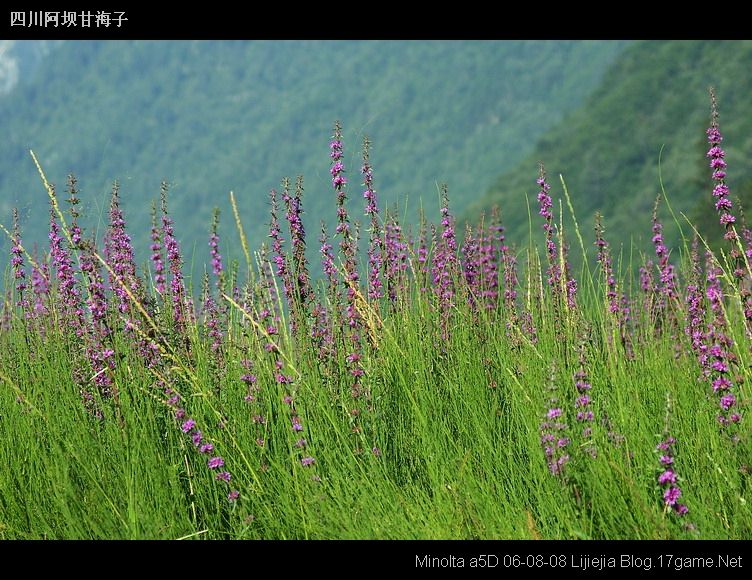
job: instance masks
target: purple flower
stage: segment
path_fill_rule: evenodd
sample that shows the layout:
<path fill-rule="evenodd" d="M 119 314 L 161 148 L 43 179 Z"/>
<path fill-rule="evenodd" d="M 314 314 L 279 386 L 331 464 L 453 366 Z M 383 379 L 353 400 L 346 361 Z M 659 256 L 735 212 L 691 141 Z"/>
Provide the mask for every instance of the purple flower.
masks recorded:
<path fill-rule="evenodd" d="M 207 443 L 201 445 L 199 451 L 202 453 L 208 454 L 212 452 L 214 448 L 213 444 L 209 443 Z"/>
<path fill-rule="evenodd" d="M 736 218 L 731 214 L 732 204 L 728 198 L 729 188 L 725 182 L 727 162 L 724 160 L 725 152 L 720 146 L 722 138 L 719 128 L 716 95 L 712 87 L 710 91 L 711 103 L 711 127 L 706 131 L 710 147 L 706 155 L 710 160 L 710 168 L 713 169 L 712 176 L 714 183 L 713 196 L 717 198 L 715 206 L 720 215 L 719 221 L 725 230 L 725 238 L 729 240 L 737 240 L 737 234 L 733 228 Z M 741 256 L 734 256 L 738 264 Z"/>
<path fill-rule="evenodd" d="M 548 389 L 551 393 L 548 402 L 548 409 L 545 418 L 540 427 L 540 439 L 549 470 L 555 476 L 564 476 L 564 467 L 569 459 L 569 455 L 565 452 L 571 440 L 566 436 L 567 426 L 563 421 L 552 421 L 563 416 L 563 410 L 559 407 L 555 406 L 558 400 L 555 395 L 556 387 L 556 371 L 552 368 Z"/>
<path fill-rule="evenodd" d="M 228 495 L 228 500 L 232 501 L 236 501 L 239 497 L 239 491 L 236 490 L 232 490 Z"/>
<path fill-rule="evenodd" d="M 714 391 L 719 391 L 726 390 L 731 388 L 732 384 L 729 379 L 723 376 L 720 376 L 712 381 L 712 386 Z"/>
<path fill-rule="evenodd" d="M 550 185 L 546 182 L 545 169 L 541 163 L 539 170 L 539 176 L 536 182 L 541 188 L 537 196 L 539 204 L 539 213 L 544 219 L 543 229 L 546 235 L 546 252 L 548 263 L 548 283 L 554 292 L 561 292 L 560 282 L 561 274 L 556 245 L 554 241 L 554 235 L 553 214 L 551 210 L 553 206 L 552 198 L 549 193 L 550 189 Z"/>
<path fill-rule="evenodd" d="M 219 481 L 219 480 L 223 481 L 228 482 L 231 480 L 231 475 L 228 471 L 224 471 L 216 474 L 215 479 Z"/>
<path fill-rule="evenodd" d="M 286 208 L 286 219 L 289 225 L 292 254 L 291 266 L 292 270 L 292 281 L 296 290 L 293 297 L 296 308 L 292 313 L 294 317 L 293 323 L 296 329 L 299 325 L 298 317 L 302 316 L 306 319 L 311 303 L 315 297 L 311 283 L 306 254 L 306 234 L 301 216 L 303 212 L 302 206 L 303 186 L 303 177 L 298 175 L 295 186 L 295 194 L 291 197 L 287 192 L 289 185 L 285 182 L 285 191 L 283 198 Z"/>
<path fill-rule="evenodd" d="M 224 462 L 223 458 L 219 456 L 214 456 L 216 457 L 212 457 L 208 460 L 207 464 L 210 469 L 216 469 L 223 466 Z"/>
<path fill-rule="evenodd" d="M 664 488 L 663 495 L 663 504 L 668 507 L 673 507 L 678 515 L 684 515 L 688 510 L 686 506 L 676 503 L 683 493 L 677 484 L 678 478 L 676 471 L 672 468 L 664 468 L 675 463 L 672 454 L 672 448 L 676 441 L 673 437 L 668 437 L 657 445 L 657 450 L 664 453 L 660 457 L 660 463 L 663 465 L 661 473 L 657 476 L 658 485 Z"/>
<path fill-rule="evenodd" d="M 667 439 L 659 443 L 656 447 L 657 450 L 666 451 L 670 449 L 671 445 L 672 445 L 677 441 L 672 437 L 668 437 Z"/>
<path fill-rule="evenodd" d="M 168 213 L 167 202 L 167 194 L 168 188 L 167 183 L 163 182 L 161 188 L 161 208 L 162 234 L 169 264 L 171 277 L 170 284 L 170 297 L 173 307 L 173 315 L 178 328 L 182 328 L 188 313 L 188 301 L 183 280 L 182 267 L 182 260 L 179 243 L 174 234 L 174 229 L 172 220 Z"/>
<path fill-rule="evenodd" d="M 223 266 L 222 259 L 219 248 L 219 236 L 217 232 L 219 220 L 219 208 L 214 208 L 213 212 L 211 229 L 209 243 L 212 267 L 212 272 L 217 278 L 216 283 L 218 287 L 221 285 L 223 270 Z"/>
<path fill-rule="evenodd" d="M 736 404 L 736 397 L 732 391 L 734 386 L 731 378 L 732 364 L 736 364 L 734 355 L 730 352 L 734 342 L 728 332 L 728 324 L 721 281 L 722 271 L 718 266 L 714 257 L 708 250 L 706 254 L 707 262 L 707 296 L 713 318 L 709 325 L 704 341 L 708 347 L 706 351 L 701 353 L 699 358 L 704 370 L 704 375 L 709 379 L 713 390 L 719 398 L 719 403 L 722 413 L 718 418 L 719 424 L 725 429 L 738 422 L 741 418 L 735 414 L 736 421 L 731 420 L 730 411 Z M 729 436 L 733 438 L 734 434 L 730 431 Z M 742 293 L 748 290 L 741 288 Z"/>
<path fill-rule="evenodd" d="M 671 470 L 666 470 L 658 476 L 658 482 L 660 485 L 664 485 L 667 483 L 675 484 L 677 480 L 676 474 Z"/>
<path fill-rule="evenodd" d="M 656 255 L 659 261 L 658 266 L 661 284 L 660 288 L 661 296 L 657 304 L 658 311 L 662 313 L 668 311 L 670 316 L 673 310 L 668 310 L 668 304 L 674 301 L 678 298 L 677 290 L 677 281 L 674 267 L 669 260 L 669 252 L 663 241 L 662 229 L 662 225 L 658 218 L 658 209 L 661 197 L 659 194 L 655 202 L 652 218 L 653 224 L 653 240 Z"/>
<path fill-rule="evenodd" d="M 731 392 L 721 397 L 720 402 L 720 407 L 725 411 L 727 411 L 736 404 L 736 398 Z"/>
<path fill-rule="evenodd" d="M 363 185 L 365 189 L 363 196 L 366 201 L 365 214 L 370 217 L 371 226 L 370 233 L 368 251 L 368 295 L 371 300 L 379 300 L 383 295 L 383 284 L 381 278 L 381 274 L 384 250 L 384 243 L 382 239 L 382 233 L 378 207 L 377 196 L 373 186 L 373 174 L 369 158 L 370 141 L 365 136 L 363 147 L 363 163 L 361 171 L 363 178 Z"/>
<path fill-rule="evenodd" d="M 672 486 L 665 491 L 664 496 L 664 501 L 667 506 L 673 506 L 677 501 L 681 495 L 681 491 L 678 487 Z"/>
<path fill-rule="evenodd" d="M 315 459 L 312 457 L 305 457 L 301 458 L 301 465 L 305 467 L 313 465 L 315 463 Z"/>
<path fill-rule="evenodd" d="M 181 425 L 181 429 L 183 433 L 187 433 L 191 431 L 196 425 L 196 424 L 195 420 L 191 418 L 187 420 Z"/>
<path fill-rule="evenodd" d="M 547 416 L 550 419 L 559 418 L 562 414 L 562 410 L 559 408 L 553 408 L 548 411 Z"/>

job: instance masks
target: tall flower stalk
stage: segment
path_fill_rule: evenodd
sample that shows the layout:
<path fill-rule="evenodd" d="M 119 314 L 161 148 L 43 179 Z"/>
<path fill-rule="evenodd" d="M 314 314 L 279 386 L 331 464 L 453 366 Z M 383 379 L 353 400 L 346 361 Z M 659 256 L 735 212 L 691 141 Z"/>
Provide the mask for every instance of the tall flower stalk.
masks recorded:
<path fill-rule="evenodd" d="M 549 393 L 547 408 L 542 422 L 540 426 L 540 440 L 550 473 L 559 478 L 565 479 L 565 468 L 570 458 L 567 449 L 570 443 L 570 439 L 568 435 L 568 426 L 565 422 L 566 418 L 565 412 L 560 403 L 556 391 L 556 370 L 552 369 L 548 387 Z"/>
<path fill-rule="evenodd" d="M 365 214 L 370 220 L 368 255 L 368 296 L 370 300 L 377 301 L 384 296 L 383 290 L 382 273 L 384 249 L 384 240 L 379 215 L 377 195 L 373 185 L 373 171 L 370 161 L 370 140 L 365 136 L 363 146 L 363 163 L 361 169 L 364 190 L 363 195 L 366 202 Z"/>
<path fill-rule="evenodd" d="M 404 297 L 406 286 L 407 262 L 407 253 L 408 245 L 403 236 L 402 228 L 397 219 L 396 212 L 387 212 L 385 244 L 386 263 L 385 268 L 385 274 L 388 296 L 393 306 L 397 308 L 400 297 Z"/>
<path fill-rule="evenodd" d="M 154 287 L 160 296 L 165 296 L 167 289 L 166 285 L 165 268 L 162 241 L 162 234 L 157 222 L 157 213 L 156 204 L 152 202 L 151 215 L 152 224 L 151 229 L 151 243 L 150 247 L 151 253 L 150 257 L 154 273 Z"/>
<path fill-rule="evenodd" d="M 341 238 L 339 246 L 343 261 L 343 275 L 345 286 L 345 336 L 346 364 L 350 378 L 350 392 L 352 400 L 350 411 L 353 432 L 360 434 L 363 430 L 361 416 L 364 410 L 363 401 L 370 399 L 370 393 L 364 381 L 365 371 L 362 363 L 363 355 L 363 323 L 357 302 L 361 297 L 359 287 L 359 275 L 357 265 L 357 249 L 346 207 L 346 184 L 341 127 L 338 120 L 335 124 L 333 139 L 330 143 L 332 165 L 330 169 L 332 184 L 336 194 L 336 203 L 338 222 L 336 232 Z"/>
<path fill-rule="evenodd" d="M 747 243 L 746 253 L 735 228 L 736 218 L 732 213 L 733 205 L 729 197 L 729 188 L 726 182 L 727 164 L 725 160 L 725 151 L 720 147 L 723 138 L 719 128 L 719 118 L 715 91 L 711 87 L 710 91 L 711 103 L 711 125 L 706 131 L 710 147 L 706 155 L 710 160 L 711 175 L 714 185 L 712 195 L 716 199 L 715 207 L 719 215 L 719 224 L 725 228 L 724 237 L 731 245 L 730 254 L 732 271 L 740 298 L 748 337 L 752 337 L 752 274 L 749 269 L 749 260 L 745 261 L 745 252 L 748 259 L 752 252 L 752 246 L 749 241 L 752 237 L 746 228 L 742 231 Z"/>
<path fill-rule="evenodd" d="M 540 188 L 537 197 L 539 204 L 539 213 L 544 219 L 543 229 L 545 233 L 546 245 L 546 253 L 548 264 L 548 282 L 555 295 L 559 295 L 561 291 L 561 272 L 555 240 L 555 232 L 552 209 L 553 205 L 552 199 L 549 193 L 550 187 L 546 180 L 545 170 L 542 163 L 539 168 L 539 176 L 536 182 Z"/>
<path fill-rule="evenodd" d="M 11 264 L 17 297 L 16 306 L 18 306 L 27 317 L 30 316 L 29 302 L 26 293 L 28 287 L 24 262 L 24 251 L 21 239 L 18 211 L 15 207 L 12 212 L 13 220 L 13 230 L 11 251 Z"/>
<path fill-rule="evenodd" d="M 459 268 L 457 254 L 457 245 L 454 220 L 449 208 L 449 199 L 446 185 L 443 185 L 441 191 L 441 229 L 440 240 L 435 246 L 435 253 L 432 268 L 434 290 L 438 299 L 438 313 L 442 340 L 448 340 L 451 317 L 451 311 L 454 306 L 455 295 L 456 291 L 455 284 Z"/>
<path fill-rule="evenodd" d="M 296 179 L 294 196 L 288 194 L 289 184 L 285 189 L 283 199 L 286 209 L 286 217 L 289 227 L 292 252 L 291 263 L 291 277 L 294 282 L 294 294 L 298 323 L 302 324 L 307 320 L 311 304 L 315 297 L 311 283 L 306 254 L 306 235 L 302 219 L 303 209 L 302 205 L 303 187 L 303 177 L 299 175 Z"/>
<path fill-rule="evenodd" d="M 173 222 L 168 212 L 167 201 L 168 185 L 164 181 L 161 186 L 161 209 L 162 237 L 166 251 L 170 274 L 170 298 L 172 305 L 174 322 L 178 330 L 182 330 L 188 321 L 187 299 L 182 270 L 182 259 L 179 242 L 175 236 Z"/>
<path fill-rule="evenodd" d="M 717 397 L 720 410 L 717 416 L 718 421 L 722 428 L 726 429 L 740 422 L 742 418 L 741 414 L 738 410 L 731 366 L 736 364 L 736 356 L 732 351 L 733 341 L 728 332 L 728 321 L 726 317 L 721 280 L 722 271 L 716 264 L 713 255 L 707 252 L 707 288 L 706 293 L 713 317 L 707 332 L 708 347 L 706 363 L 713 392 Z M 735 433 L 731 433 L 732 439 L 736 441 L 739 436 Z"/>

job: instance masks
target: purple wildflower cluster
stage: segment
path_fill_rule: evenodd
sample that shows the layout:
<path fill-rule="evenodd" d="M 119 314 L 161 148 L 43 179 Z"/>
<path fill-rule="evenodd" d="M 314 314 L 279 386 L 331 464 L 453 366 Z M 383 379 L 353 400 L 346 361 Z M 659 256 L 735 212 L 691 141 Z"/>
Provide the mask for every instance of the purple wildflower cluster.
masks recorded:
<path fill-rule="evenodd" d="M 421 210 L 420 217 L 419 235 L 415 252 L 417 259 L 417 271 L 415 274 L 417 277 L 417 284 L 421 293 L 426 293 L 429 289 L 429 254 L 427 230 L 427 224 L 425 215 Z M 435 238 L 435 227 L 432 223 L 433 234 Z"/>
<path fill-rule="evenodd" d="M 407 269 L 407 256 L 408 244 L 405 242 L 402 229 L 394 213 L 387 213 L 385 248 L 386 259 L 385 268 L 385 277 L 387 285 L 388 296 L 393 306 L 397 305 L 398 297 L 403 295 L 405 290 Z"/>
<path fill-rule="evenodd" d="M 107 310 L 108 306 L 105 289 L 105 285 L 96 259 L 94 255 L 94 243 L 90 241 L 80 241 L 80 267 L 83 274 L 88 296 L 86 303 L 91 316 L 91 321 L 89 329 L 86 335 L 86 353 L 93 371 L 93 380 L 98 391 L 103 398 L 117 397 L 117 391 L 112 376 L 115 369 L 115 352 L 111 345 L 110 337 L 111 333 L 107 319 Z"/>
<path fill-rule="evenodd" d="M 204 298 L 203 302 L 204 326 L 207 336 L 210 341 L 210 348 L 217 362 L 221 364 L 221 352 L 223 344 L 223 322 L 222 324 L 220 309 L 209 288 L 208 273 L 204 278 L 203 289 Z"/>
<path fill-rule="evenodd" d="M 592 386 L 588 380 L 588 375 L 586 369 L 586 363 L 585 342 L 583 339 L 579 346 L 579 368 L 574 375 L 575 387 L 577 391 L 577 396 L 575 400 L 576 419 L 583 427 L 581 433 L 582 438 L 586 440 L 590 440 L 592 436 L 592 425 L 595 419 L 594 413 L 592 409 L 592 401 L 591 394 Z M 588 441 L 581 449 L 595 458 L 596 450 L 592 442 Z"/>
<path fill-rule="evenodd" d="M 303 185 L 303 176 L 297 176 L 295 187 L 295 192 L 292 197 L 285 191 L 283 198 L 286 208 L 286 219 L 289 225 L 292 253 L 292 265 L 295 288 L 296 309 L 302 312 L 297 316 L 306 318 L 311 303 L 315 297 L 311 284 L 306 253 L 305 231 L 302 219 L 303 209 L 302 205 Z"/>
<path fill-rule="evenodd" d="M 185 409 L 181 405 L 181 397 L 175 390 L 169 387 L 164 387 L 164 394 L 168 397 L 166 404 L 173 410 L 174 416 L 179 425 L 180 431 L 187 436 L 195 449 L 207 458 L 207 467 L 214 472 L 215 480 L 229 484 L 232 478 L 230 472 L 225 469 L 225 462 L 223 457 L 215 454 L 215 448 L 214 444 L 206 440 L 194 419 L 187 416 Z M 231 488 L 227 496 L 229 501 L 236 501 L 239 497 L 239 492 Z"/>
<path fill-rule="evenodd" d="M 220 213 L 218 208 L 214 208 L 212 215 L 212 220 L 208 245 L 210 249 L 211 262 L 212 272 L 216 279 L 215 282 L 217 288 L 221 288 L 224 274 L 224 268 L 222 258 L 219 247 L 220 238 L 218 232 L 219 217 Z"/>
<path fill-rule="evenodd" d="M 658 306 L 662 310 L 670 306 L 678 298 L 677 289 L 677 281 L 674 267 L 669 260 L 669 253 L 668 249 L 665 245 L 662 231 L 663 227 L 658 218 L 658 208 L 660 200 L 660 194 L 656 200 L 654 207 L 652 219 L 653 227 L 653 236 L 652 240 L 658 260 L 658 267 L 660 274 L 660 290 L 662 298 Z"/>
<path fill-rule="evenodd" d="M 282 282 L 284 294 L 288 302 L 288 306 L 294 305 L 294 290 L 291 275 L 288 267 L 286 254 L 283 249 L 284 240 L 278 218 L 278 209 L 277 192 L 273 188 L 270 192 L 270 213 L 271 217 L 269 229 L 269 237 L 272 241 L 271 249 L 273 254 L 272 259 L 276 267 L 276 274 Z"/>
<path fill-rule="evenodd" d="M 38 253 L 35 249 L 34 256 L 34 261 L 32 265 L 31 278 L 32 292 L 34 296 L 34 302 L 32 312 L 34 317 L 41 320 L 49 313 L 49 306 L 50 274 L 48 265 L 46 261 L 40 261 Z M 42 332 L 44 327 L 39 327 Z"/>
<path fill-rule="evenodd" d="M 718 397 L 720 412 L 717 417 L 718 421 L 723 428 L 740 422 L 742 417 L 737 410 L 737 399 L 734 393 L 732 366 L 736 361 L 736 357 L 732 351 L 733 341 L 727 332 L 727 321 L 723 303 L 723 293 L 720 281 L 721 269 L 716 265 L 712 254 L 708 253 L 707 258 L 707 287 L 706 294 L 713 317 L 708 329 L 707 336 L 708 350 L 702 353 L 700 360 L 708 375 L 713 391 Z"/>
<path fill-rule="evenodd" d="M 552 475 L 564 478 L 564 469 L 570 458 L 567 448 L 571 442 L 568 436 L 568 427 L 565 422 L 565 413 L 556 395 L 556 373 L 552 370 L 549 386 L 550 396 L 548 400 L 548 406 L 543 421 L 540 426 L 540 440 L 549 469 Z"/>
<path fill-rule="evenodd" d="M 187 321 L 188 312 L 185 286 L 183 281 L 182 266 L 182 258 L 179 243 L 174 234 L 173 222 L 168 212 L 167 203 L 167 194 L 168 188 L 167 183 L 163 182 L 161 188 L 161 209 L 162 235 L 170 271 L 170 297 L 173 309 L 174 320 L 177 328 L 181 329 Z"/>
<path fill-rule="evenodd" d="M 595 218 L 595 245 L 598 249 L 596 259 L 599 264 L 605 282 L 607 310 L 616 323 L 621 341 L 626 351 L 627 356 L 631 359 L 633 355 L 632 346 L 629 332 L 630 314 L 631 310 L 626 294 L 620 293 L 613 268 L 610 247 L 604 235 L 605 229 L 603 225 L 601 213 L 597 212 Z"/>
<path fill-rule="evenodd" d="M 21 240 L 18 212 L 15 207 L 13 210 L 13 233 L 11 251 L 11 266 L 16 284 L 15 288 L 18 295 L 18 300 L 16 304 L 23 312 L 28 314 L 29 306 L 28 300 L 26 297 L 26 291 L 27 287 L 26 274 L 24 263 L 24 251 Z"/>
<path fill-rule="evenodd" d="M 546 241 L 546 254 L 548 262 L 548 283 L 555 292 L 559 292 L 561 287 L 561 273 L 558 258 L 556 244 L 554 240 L 555 236 L 555 229 L 553 223 L 553 215 L 552 210 L 553 204 L 552 199 L 549 193 L 550 187 L 546 180 L 545 167 L 541 164 L 539 168 L 539 176 L 537 180 L 540 190 L 537 196 L 540 208 L 539 213 L 544 219 L 543 229 L 544 229 Z"/>
<path fill-rule="evenodd" d="M 725 239 L 730 240 L 736 240 L 737 236 L 734 226 L 736 219 L 731 212 L 733 205 L 729 198 L 729 189 L 726 183 L 726 174 L 727 164 L 725 160 L 725 152 L 720 146 L 723 138 L 719 129 L 717 104 L 714 92 L 711 88 L 711 125 L 706 132 L 710 147 L 706 155 L 710 160 L 710 167 L 713 171 L 712 176 L 714 183 L 713 195 L 716 199 L 715 206 L 720 216 L 719 222 L 725 229 Z"/>
<path fill-rule="evenodd" d="M 439 309 L 439 317 L 442 339 L 446 340 L 449 336 L 449 323 L 451 316 L 451 310 L 454 305 L 455 287 L 455 280 L 458 274 L 457 243 L 455 233 L 454 218 L 450 212 L 448 195 L 446 185 L 442 185 L 441 216 L 441 240 L 434 245 L 435 249 L 432 272 L 433 277 L 434 291 L 438 299 Z"/>
<path fill-rule="evenodd" d="M 657 482 L 662 491 L 662 499 L 666 510 L 671 510 L 680 516 L 684 516 L 689 512 L 688 507 L 684 504 L 679 502 L 682 492 L 678 482 L 678 477 L 675 468 L 675 463 L 673 447 L 676 443 L 676 439 L 669 436 L 657 445 L 656 450 L 659 455 L 660 471 L 657 477 Z"/>
<path fill-rule="evenodd" d="M 119 200 L 119 186 L 116 182 L 113 187 L 110 210 L 110 226 L 105 239 L 105 257 L 112 270 L 109 275 L 109 280 L 111 291 L 118 299 L 118 309 L 123 315 L 131 312 L 131 299 L 129 295 L 134 296 L 140 295 L 140 279 L 137 275 L 133 249 L 131 239 L 126 230 L 126 224 Z"/>
<path fill-rule="evenodd" d="M 614 275 L 608 242 L 604 239 L 604 229 L 600 213 L 596 213 L 595 222 L 595 233 L 596 239 L 595 244 L 598 249 L 597 256 L 597 261 L 600 265 L 604 278 L 606 286 L 606 297 L 608 304 L 608 311 L 614 315 L 618 315 L 620 311 L 619 298 L 616 280 Z"/>
<path fill-rule="evenodd" d="M 468 292 L 468 302 L 471 308 L 475 309 L 478 305 L 479 299 L 482 295 L 482 286 L 480 270 L 480 246 L 478 240 L 473 233 L 472 227 L 466 223 L 466 229 L 463 243 L 461 248 L 461 252 L 463 259 L 463 274 Z"/>
<path fill-rule="evenodd" d="M 517 287 L 518 283 L 517 272 L 517 258 L 514 251 L 508 251 L 503 254 L 503 268 L 504 290 L 504 303 L 510 318 L 514 318 L 516 314 Z"/>
<path fill-rule="evenodd" d="M 499 263 L 504 261 L 508 249 L 505 243 L 504 228 L 501 224 L 501 219 L 499 207 L 494 205 L 491 216 L 492 223 L 486 228 L 482 222 L 478 237 L 478 263 L 480 296 L 486 310 L 492 311 L 498 306 L 499 290 Z"/>
<path fill-rule="evenodd" d="M 701 362 L 707 362 L 707 354 L 706 335 L 704 330 L 705 312 L 704 289 L 702 282 L 702 275 L 699 258 L 699 241 L 696 235 L 693 240 L 690 255 L 690 276 L 686 288 L 686 318 L 685 333 L 690 339 L 691 348 L 696 355 L 700 357 Z"/>
<path fill-rule="evenodd" d="M 345 297 L 345 306 L 346 363 L 347 369 L 352 381 L 350 390 L 352 401 L 350 412 L 353 424 L 352 428 L 355 433 L 361 433 L 360 417 L 363 410 L 361 399 L 370 397 L 364 381 L 365 372 L 362 361 L 363 357 L 363 347 L 362 334 L 364 327 L 357 301 L 363 299 L 359 291 L 359 275 L 357 265 L 357 243 L 351 232 L 349 219 L 345 205 L 346 197 L 345 186 L 347 182 L 344 174 L 342 134 L 340 123 L 335 124 L 333 139 L 330 144 L 332 164 L 330 170 L 332 177 L 332 184 L 335 190 L 338 222 L 336 233 L 342 237 L 339 247 L 344 261 L 343 275 L 346 288 Z"/>
<path fill-rule="evenodd" d="M 381 274 L 383 265 L 384 243 L 379 215 L 377 195 L 374 189 L 373 180 L 373 171 L 370 161 L 370 140 L 365 136 L 363 147 L 363 163 L 361 169 L 364 190 L 363 195 L 366 202 L 365 213 L 370 219 L 370 224 L 368 254 L 368 297 L 373 301 L 377 301 L 384 295 Z"/>
<path fill-rule="evenodd" d="M 79 338 L 83 335 L 83 328 L 81 322 L 83 315 L 83 310 L 81 306 L 81 295 L 77 282 L 73 262 L 65 241 L 60 233 L 60 227 L 57 222 L 56 209 L 54 199 L 50 211 L 50 230 L 49 234 L 51 265 L 56 274 L 58 282 L 57 291 L 54 302 L 60 305 L 62 311 L 61 313 L 63 321 L 71 327 Z"/>
<path fill-rule="evenodd" d="M 154 272 L 154 288 L 160 296 L 164 296 L 166 292 L 166 284 L 165 269 L 162 244 L 162 238 L 161 231 L 157 224 L 157 215 L 156 204 L 152 203 L 152 212 L 151 243 L 150 247 L 151 255 L 150 257 Z"/>
<path fill-rule="evenodd" d="M 712 171 L 712 178 L 714 185 L 712 195 L 716 199 L 715 207 L 719 215 L 720 224 L 725 228 L 724 238 L 731 243 L 730 257 L 732 262 L 733 274 L 739 291 L 748 334 L 752 337 L 752 290 L 750 283 L 752 276 L 749 269 L 750 259 L 752 259 L 752 234 L 747 227 L 743 228 L 742 233 L 743 239 L 746 243 L 746 251 L 741 244 L 735 226 L 736 218 L 732 213 L 733 204 L 729 198 L 729 189 L 726 183 L 726 176 L 727 164 L 725 160 L 725 152 L 720 146 L 723 138 L 719 129 L 717 104 L 715 92 L 711 87 L 710 93 L 711 101 L 711 125 L 707 130 L 708 143 L 710 147 L 707 153 Z"/>

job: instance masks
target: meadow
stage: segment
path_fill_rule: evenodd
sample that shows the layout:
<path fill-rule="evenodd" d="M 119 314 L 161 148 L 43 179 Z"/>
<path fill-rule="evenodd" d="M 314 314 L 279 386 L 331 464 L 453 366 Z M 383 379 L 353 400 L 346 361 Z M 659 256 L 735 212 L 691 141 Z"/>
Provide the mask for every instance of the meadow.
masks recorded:
<path fill-rule="evenodd" d="M 443 186 L 439 211 L 427 209 L 416 229 L 401 226 L 399 213 L 378 205 L 378 169 L 371 166 L 366 139 L 360 166 L 346 167 L 339 123 L 330 142 L 331 224 L 305 223 L 303 179 L 286 180 L 270 194 L 267 244 L 251 249 L 235 198 L 231 194 L 236 239 L 219 239 L 217 211 L 206 236 L 212 257 L 195 291 L 183 275 L 184 257 L 170 213 L 168 183 L 152 207 L 152 226 L 149 264 L 138 265 L 115 183 L 106 232 L 86 232 L 79 226 L 81 194 L 72 175 L 63 191 L 50 184 L 35 157 L 50 206 L 49 247 L 25 248 L 17 216 L 4 230 L 12 241 L 0 333 L 0 538 L 180 538 L 213 539 L 440 538 L 503 539 L 750 538 L 752 521 L 748 495 L 752 462 L 748 413 L 752 322 L 752 234 L 726 185 L 726 163 L 714 97 L 707 136 L 707 212 L 716 212 L 725 245 L 713 252 L 687 219 L 671 211 L 670 194 L 659 194 L 651 221 L 633 224 L 652 232 L 653 254 L 609 247 L 608 216 L 576 216 L 563 178 L 532 173 L 528 240 L 509 240 L 504 234 L 503 209 L 493 209 L 459 232 L 450 205 L 450 192 Z M 663 242 L 662 220 L 673 219 L 682 231 L 682 244 L 669 250 Z M 317 247 L 323 276 L 314 279 L 306 248 Z M 564 232 L 564 216 L 574 218 L 575 227 Z"/>

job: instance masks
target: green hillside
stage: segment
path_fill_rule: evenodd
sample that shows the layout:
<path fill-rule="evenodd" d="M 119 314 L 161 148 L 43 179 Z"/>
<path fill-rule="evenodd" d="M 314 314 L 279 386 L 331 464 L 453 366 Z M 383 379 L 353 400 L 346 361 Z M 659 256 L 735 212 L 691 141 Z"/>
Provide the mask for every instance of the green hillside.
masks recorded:
<path fill-rule="evenodd" d="M 173 183 L 171 206 L 182 241 L 203 260 L 207 227 L 214 204 L 226 209 L 228 192 L 235 190 L 255 245 L 263 239 L 267 212 L 267 192 L 285 176 L 305 175 L 307 228 L 314 232 L 321 217 L 331 222 L 335 214 L 328 167 L 328 140 L 334 120 L 340 118 L 345 128 L 346 161 L 353 185 L 358 189 L 359 148 L 364 133 L 373 140 L 372 160 L 382 204 L 407 197 L 415 208 L 420 197 L 432 207 L 437 197 L 436 182 L 449 182 L 454 207 L 459 211 L 486 189 L 498 173 L 515 166 L 534 145 L 538 136 L 582 103 L 626 42 L 440 41 L 376 41 L 106 42 L 66 42 L 45 59 L 37 73 L 0 101 L 3 136 L 0 145 L 0 222 L 9 223 L 11 206 L 20 205 L 26 239 L 45 239 L 45 194 L 27 150 L 34 149 L 52 181 L 62 188 L 68 171 L 79 177 L 83 198 L 95 220 L 106 219 L 107 196 L 113 179 L 120 179 L 126 212 L 142 254 L 147 243 L 148 201 L 157 195 L 162 178 Z M 360 194 L 353 191 L 358 205 L 352 209 L 362 215 Z"/>
<path fill-rule="evenodd" d="M 650 248 L 650 214 L 656 195 L 660 190 L 659 169 L 670 202 L 675 212 L 686 212 L 712 237 L 719 238 L 722 233 L 712 206 L 710 176 L 705 153 L 707 149 L 705 131 L 709 123 L 709 86 L 716 86 L 719 100 L 720 122 L 729 165 L 728 180 L 733 196 L 741 196 L 749 208 L 752 185 L 752 102 L 749 97 L 752 86 L 752 41 L 642 41 L 632 45 L 622 53 L 603 78 L 601 85 L 582 106 L 541 137 L 532 153 L 498 178 L 489 192 L 469 208 L 466 215 L 470 219 L 482 209 L 499 202 L 504 208 L 513 237 L 526 236 L 528 224 L 524 193 L 535 203 L 537 162 L 544 161 L 555 191 L 562 192 L 558 174 L 563 174 L 585 234 L 589 234 L 593 213 L 599 209 L 604 212 L 609 239 L 629 244 L 631 235 L 640 249 Z M 678 240 L 678 230 L 669 223 L 670 216 L 665 208 L 661 209 L 670 246 Z"/>

